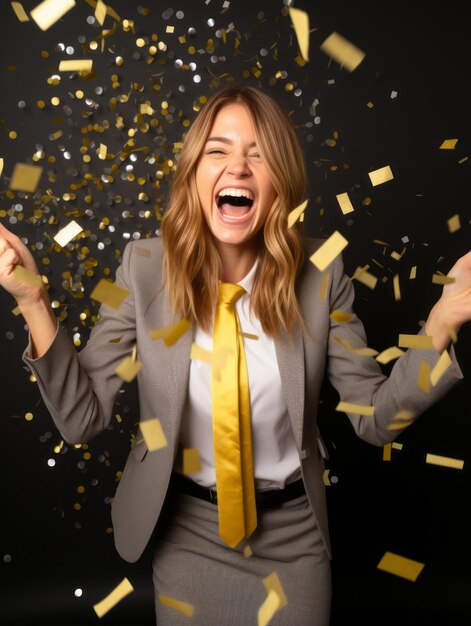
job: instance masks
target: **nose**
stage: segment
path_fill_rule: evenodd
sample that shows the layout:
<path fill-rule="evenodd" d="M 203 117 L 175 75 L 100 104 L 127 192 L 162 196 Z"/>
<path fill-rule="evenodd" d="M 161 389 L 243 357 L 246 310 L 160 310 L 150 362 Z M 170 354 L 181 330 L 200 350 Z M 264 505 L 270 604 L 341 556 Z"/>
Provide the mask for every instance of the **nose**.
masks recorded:
<path fill-rule="evenodd" d="M 228 165 L 228 172 L 236 177 L 248 177 L 251 173 L 246 156 L 242 154 L 234 154 L 231 159 Z"/>

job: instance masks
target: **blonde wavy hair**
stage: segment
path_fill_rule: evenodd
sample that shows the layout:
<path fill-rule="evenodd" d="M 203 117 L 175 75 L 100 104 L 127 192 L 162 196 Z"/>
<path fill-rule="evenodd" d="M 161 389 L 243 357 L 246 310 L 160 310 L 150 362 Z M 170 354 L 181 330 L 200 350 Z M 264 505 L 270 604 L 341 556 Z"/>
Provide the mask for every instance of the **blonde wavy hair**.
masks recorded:
<path fill-rule="evenodd" d="M 269 210 L 263 227 L 257 236 L 259 241 L 259 259 L 251 295 L 251 309 L 260 321 L 264 332 L 270 336 L 278 336 L 281 330 L 288 331 L 297 323 L 304 327 L 301 312 L 295 291 L 296 282 L 304 257 L 301 224 L 288 228 L 288 213 L 305 200 L 307 183 L 304 159 L 296 133 L 287 115 L 272 97 L 260 89 L 250 86 L 230 86 L 213 95 L 203 107 L 188 130 L 173 177 L 168 202 L 160 227 L 164 250 L 164 278 L 173 311 L 206 330 L 210 327 L 217 301 L 217 285 L 222 266 L 212 235 L 206 221 L 197 191 L 195 176 L 197 166 L 217 114 L 226 105 L 240 103 L 246 107 L 253 120 L 258 149 L 267 168 L 276 193 L 276 198 Z"/>

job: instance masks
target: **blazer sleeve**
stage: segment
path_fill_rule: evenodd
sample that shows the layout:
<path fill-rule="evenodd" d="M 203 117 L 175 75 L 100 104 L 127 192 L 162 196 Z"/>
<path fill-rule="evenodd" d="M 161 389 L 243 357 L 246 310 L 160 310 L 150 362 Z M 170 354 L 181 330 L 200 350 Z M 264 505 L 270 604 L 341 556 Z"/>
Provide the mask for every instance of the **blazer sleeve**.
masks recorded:
<path fill-rule="evenodd" d="M 128 243 L 124 249 L 122 261 L 116 272 L 115 283 L 130 292 L 117 310 L 102 303 L 99 310 L 99 319 L 93 328 L 86 346 L 79 353 L 64 328 L 59 323 L 54 340 L 45 354 L 39 358 L 34 359 L 29 356 L 31 352 L 29 344 L 23 354 L 23 359 L 36 378 L 43 400 L 63 438 L 70 444 L 79 444 L 90 440 L 104 430 L 111 420 L 115 398 L 124 381 L 114 372 L 122 360 L 131 353 L 136 340 L 135 310 L 131 284 L 130 269 L 132 244 Z"/>
<path fill-rule="evenodd" d="M 351 279 L 344 272 L 342 259 L 340 255 L 334 263 L 331 290 L 330 311 L 339 310 L 352 316 L 348 322 L 339 323 L 330 318 L 330 328 L 328 342 L 327 372 L 330 381 L 339 394 L 341 401 L 374 407 L 374 415 L 362 415 L 354 413 L 346 413 L 358 436 L 365 441 L 380 446 L 395 439 L 404 429 L 390 429 L 391 424 L 398 425 L 398 420 L 393 417 L 400 411 L 406 410 L 411 412 L 414 420 L 449 392 L 464 377 L 457 362 L 453 346 L 448 349 L 452 362 L 435 386 L 430 385 L 428 394 L 420 389 L 417 383 L 420 365 L 425 360 L 433 369 L 441 355 L 434 349 L 422 349 L 410 348 L 395 361 L 389 376 L 385 375 L 379 364 L 373 356 L 359 356 L 338 341 L 348 342 L 353 348 L 361 348 L 367 345 L 366 334 L 362 323 L 356 315 L 353 309 L 355 295 Z M 422 329 L 419 334 L 425 334 Z"/>

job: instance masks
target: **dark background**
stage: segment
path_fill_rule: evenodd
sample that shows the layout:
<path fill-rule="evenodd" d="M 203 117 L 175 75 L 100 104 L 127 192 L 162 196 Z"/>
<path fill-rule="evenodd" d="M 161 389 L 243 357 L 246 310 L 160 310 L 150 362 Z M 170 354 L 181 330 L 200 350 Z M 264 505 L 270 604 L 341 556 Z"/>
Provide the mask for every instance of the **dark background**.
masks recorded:
<path fill-rule="evenodd" d="M 351 242 L 344 254 L 347 274 L 366 263 L 379 279 L 374 291 L 356 282 L 357 312 L 364 321 L 370 346 L 380 351 L 396 343 L 398 333 L 415 333 L 442 289 L 430 281 L 434 271 L 448 272 L 456 259 L 470 249 L 469 168 L 469 27 L 457 0 L 445 2 L 299 1 L 292 5 L 310 12 L 310 61 L 302 68 L 294 59 L 299 53 L 285 4 L 279 0 L 231 1 L 226 10 L 221 0 L 170 0 L 165 4 L 119 0 L 110 4 L 122 19 L 134 20 L 135 34 L 107 15 L 104 28 L 112 31 L 100 52 L 100 27 L 86 20 L 94 14 L 93 3 L 81 1 L 45 33 L 34 22 L 20 23 L 6 0 L 0 4 L 0 155 L 5 160 L 0 189 L 0 220 L 27 242 L 48 282 L 57 315 L 80 347 L 85 343 L 98 309 L 88 296 L 100 277 L 113 276 L 127 238 L 151 237 L 159 227 L 177 143 L 200 100 L 231 80 L 263 86 L 289 111 L 304 146 L 310 181 L 310 201 L 306 217 L 307 234 L 327 236 L 337 229 Z M 467 377 L 471 374 L 470 327 L 464 327 L 455 348 L 466 380 L 398 438 L 403 450 L 392 450 L 392 461 L 383 461 L 382 450 L 357 440 L 346 417 L 334 410 L 337 399 L 327 382 L 320 407 L 320 425 L 330 453 L 328 494 L 334 558 L 332 626 L 347 624 L 459 625 L 471 623 L 469 514 L 466 506 L 471 484 L 468 464 L 471 428 Z M 2 323 L 0 335 L 2 410 L 0 423 L 2 504 L 0 618 L 3 624 L 94 624 L 98 619 L 92 608 L 126 576 L 135 590 L 101 619 L 110 625 L 154 623 L 149 553 L 134 565 L 122 561 L 114 551 L 109 507 L 139 416 L 134 384 L 123 386 L 112 427 L 86 446 L 54 448 L 62 441 L 20 357 L 27 341 L 23 320 L 10 313 L 16 303 L 3 290 L 0 294 Z M 367 54 L 355 72 L 347 72 L 318 49 L 322 41 L 335 30 Z M 426 563 L 415 583 L 375 569 L 386 550 Z M 37 191 L 31 195 L 7 189 L 15 162 L 30 163 L 44 167 Z M 47 83 L 62 59 L 93 58 L 94 72 L 88 78 L 61 72 L 59 85 Z M 63 249 L 53 245 L 53 235 L 74 218 L 85 231 Z M 462 471 L 425 464 L 426 452 L 465 459 Z M 367 172 L 390 164 L 395 180 L 372 188 Z M 334 196 L 348 190 L 356 212 L 343 216 Z M 136 120 L 140 103 L 151 101 L 155 114 Z M 126 151 L 129 128 L 135 128 L 135 161 Z M 446 220 L 459 213 L 462 229 L 450 234 Z M 392 277 L 400 274 L 402 301 L 394 301 Z M 438 150 L 443 139 L 459 138 L 455 150 Z M 149 44 L 166 43 L 149 64 Z M 102 162 L 96 154 L 101 142 L 112 157 Z M 232 24 L 225 43 L 215 32 Z M 158 37 L 139 49 L 135 39 Z M 417 279 L 409 280 L 410 267 L 417 265 Z M 37 3 L 25 0 L 22 4 L 28 13 Z M 124 128 L 116 128 L 117 115 L 122 116 Z M 405 250 L 399 262 L 389 255 Z M 166 25 L 175 25 L 175 34 L 166 33 Z M 178 61 L 198 67 L 177 68 Z M 113 101 L 126 93 L 127 102 Z M 94 39 L 99 49 L 89 50 Z"/>

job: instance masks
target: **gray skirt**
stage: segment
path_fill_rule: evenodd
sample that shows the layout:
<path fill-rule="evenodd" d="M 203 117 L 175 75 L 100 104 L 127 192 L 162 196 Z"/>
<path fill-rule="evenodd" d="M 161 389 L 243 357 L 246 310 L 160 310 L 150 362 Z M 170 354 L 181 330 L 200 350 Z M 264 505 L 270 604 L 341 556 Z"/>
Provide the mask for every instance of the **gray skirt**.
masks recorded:
<path fill-rule="evenodd" d="M 214 504 L 186 494 L 177 494 L 170 499 L 156 529 L 153 562 L 153 579 L 156 602 L 157 626 L 257 626 L 259 609 L 267 597 L 268 592 L 263 583 L 264 579 L 276 572 L 288 603 L 276 612 L 269 622 L 269 626 L 328 626 L 330 617 L 331 591 L 330 561 L 325 549 L 311 508 L 305 495 L 284 503 L 278 507 L 258 512 L 258 525 L 254 533 L 234 549 L 230 548 L 219 538 L 217 508 Z M 159 594 L 191 605 L 194 609 L 191 617 L 159 601 Z"/>

